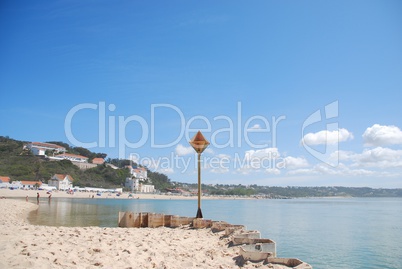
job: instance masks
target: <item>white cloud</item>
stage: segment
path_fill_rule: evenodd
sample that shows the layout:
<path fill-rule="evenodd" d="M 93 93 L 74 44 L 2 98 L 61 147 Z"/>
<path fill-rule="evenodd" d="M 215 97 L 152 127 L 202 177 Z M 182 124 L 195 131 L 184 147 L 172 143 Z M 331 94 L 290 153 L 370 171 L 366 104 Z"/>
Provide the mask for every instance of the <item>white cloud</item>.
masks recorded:
<path fill-rule="evenodd" d="M 289 156 L 284 158 L 286 167 L 284 168 L 291 169 L 296 169 L 309 166 L 308 161 L 305 159 L 301 157 L 293 157 Z"/>
<path fill-rule="evenodd" d="M 210 171 L 210 172 L 219 174 L 223 174 L 228 173 L 230 172 L 229 168 L 225 167 L 220 167 L 216 168 L 212 168 Z"/>
<path fill-rule="evenodd" d="M 347 161 L 349 161 L 353 159 L 356 154 L 356 153 L 350 151 L 346 151 L 340 150 L 341 151 L 336 151 L 330 154 L 330 160 Z"/>
<path fill-rule="evenodd" d="M 238 167 L 237 172 L 244 174 L 247 174 L 251 172 L 264 172 L 268 174 L 275 175 L 281 174 L 281 170 L 286 169 L 290 169 L 290 170 L 303 168 L 309 166 L 308 161 L 303 157 L 295 157 L 289 156 L 285 157 L 281 157 L 281 155 L 277 148 L 264 148 L 266 149 L 254 150 L 250 150 L 245 152 L 243 160 L 235 162 L 237 164 L 241 164 L 241 167 Z"/>
<path fill-rule="evenodd" d="M 370 167 L 374 168 L 381 169 L 393 168 L 402 167 L 402 150 L 394 150 L 389 148 L 377 147 L 373 149 L 365 150 L 361 153 L 356 153 L 348 151 L 338 151 L 333 153 L 333 155 L 338 155 L 340 161 L 345 162 L 349 162 L 350 167 Z"/>
<path fill-rule="evenodd" d="M 313 169 L 304 168 L 302 169 L 298 169 L 292 170 L 288 172 L 287 171 L 287 175 L 309 175 L 316 174 Z"/>
<path fill-rule="evenodd" d="M 302 143 L 309 145 L 331 144 L 336 144 L 336 143 L 345 141 L 353 139 L 353 134 L 346 129 L 342 128 L 341 129 L 333 131 L 324 130 L 316 133 L 309 133 L 303 136 Z"/>
<path fill-rule="evenodd" d="M 402 131 L 396 126 L 391 125 L 385 126 L 377 124 L 375 124 L 371 127 L 367 128 L 362 136 L 363 137 L 365 146 L 380 146 L 396 144 L 402 144 Z"/>
<path fill-rule="evenodd" d="M 227 154 L 219 154 L 215 156 L 220 159 L 225 159 L 230 160 L 231 158 L 231 156 Z"/>
<path fill-rule="evenodd" d="M 387 161 L 391 161 L 399 159 L 402 157 L 402 150 L 395 150 L 388 148 L 379 147 L 372 149 L 363 151 L 363 153 L 359 155 L 359 158 L 361 162 L 372 162 Z"/>
<path fill-rule="evenodd" d="M 390 168 L 395 167 L 402 167 L 402 150 L 395 150 L 387 148 L 378 147 L 370 150 L 366 150 L 362 153 L 355 156 L 355 162 L 354 166 L 370 167 L 374 167 L 382 169 Z"/>
<path fill-rule="evenodd" d="M 174 172 L 173 168 L 163 168 L 165 169 L 160 169 L 158 172 L 166 174 L 170 174 L 174 173 Z"/>
<path fill-rule="evenodd" d="M 260 124 L 255 124 L 251 127 L 247 129 L 249 130 L 260 130 L 261 128 Z"/>
<path fill-rule="evenodd" d="M 190 154 L 195 153 L 195 151 L 191 146 L 187 147 L 184 146 L 180 144 L 178 144 L 175 149 L 176 154 L 179 156 L 189 155 Z"/>
<path fill-rule="evenodd" d="M 395 176 L 396 174 L 394 173 L 364 169 L 360 168 L 361 169 L 355 169 L 351 168 L 347 165 L 341 163 L 336 167 L 331 166 L 323 163 L 318 164 L 311 168 L 297 169 L 289 171 L 286 175 L 325 175 L 341 177 L 360 176 L 369 176 L 384 177 Z"/>
<path fill-rule="evenodd" d="M 238 173 L 247 174 L 251 172 L 259 172 L 264 171 L 270 174 L 277 173 L 269 169 L 277 169 L 277 161 L 280 156 L 279 152 L 277 148 L 264 148 L 266 149 L 253 150 L 249 150 L 245 152 L 243 157 L 236 155 L 234 162 L 235 167 Z"/>
<path fill-rule="evenodd" d="M 239 173 L 243 175 L 247 175 L 251 173 L 251 172 L 255 172 L 260 170 L 256 170 L 252 169 L 249 165 L 245 165 L 240 167 L 235 171 L 238 173 Z"/>
<path fill-rule="evenodd" d="M 267 168 L 269 169 L 265 169 L 265 173 L 272 175 L 279 175 L 281 173 L 279 169 L 275 168 Z"/>
<path fill-rule="evenodd" d="M 254 150 L 250 150 L 245 152 L 245 156 L 246 160 L 257 159 L 274 159 L 280 157 L 280 156 L 279 152 L 277 148 L 264 148 L 266 149 Z"/>
<path fill-rule="evenodd" d="M 209 168 L 211 173 L 217 173 L 221 174 L 230 172 L 230 162 L 231 156 L 226 154 L 219 154 L 209 159 L 209 162 L 205 164 L 207 168 Z"/>
<path fill-rule="evenodd" d="M 206 148 L 203 153 L 215 154 L 214 153 L 214 151 L 210 148 Z"/>

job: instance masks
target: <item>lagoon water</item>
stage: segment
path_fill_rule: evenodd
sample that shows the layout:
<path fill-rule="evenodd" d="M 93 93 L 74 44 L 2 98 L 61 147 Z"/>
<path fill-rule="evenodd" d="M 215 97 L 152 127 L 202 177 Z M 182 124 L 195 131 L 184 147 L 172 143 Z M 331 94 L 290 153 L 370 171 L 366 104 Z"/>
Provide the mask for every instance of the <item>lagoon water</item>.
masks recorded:
<path fill-rule="evenodd" d="M 266 200 L 202 200 L 202 211 L 205 219 L 222 220 L 234 224 L 243 224 L 250 230 L 259 230 L 264 238 L 269 238 L 277 242 L 277 253 L 279 257 L 295 257 L 310 263 L 315 269 L 326 268 L 340 268 L 344 269 L 355 268 L 390 268 L 394 269 L 402 268 L 402 198 L 314 198 L 310 199 Z M 40 204 L 39 209 L 31 213 L 29 219 L 32 224 L 59 226 L 88 226 L 117 227 L 118 211 L 150 212 L 188 216 L 195 216 L 197 209 L 197 200 L 191 200 L 86 199 L 54 199 L 49 203 L 43 200 Z"/>

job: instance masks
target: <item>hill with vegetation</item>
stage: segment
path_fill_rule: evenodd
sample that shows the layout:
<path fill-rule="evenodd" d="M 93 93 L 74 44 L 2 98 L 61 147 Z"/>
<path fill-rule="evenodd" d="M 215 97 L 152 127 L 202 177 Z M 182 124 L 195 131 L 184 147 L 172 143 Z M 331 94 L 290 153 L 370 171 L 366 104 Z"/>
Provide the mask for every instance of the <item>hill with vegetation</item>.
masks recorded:
<path fill-rule="evenodd" d="M 69 160 L 55 161 L 51 161 L 45 158 L 33 155 L 29 150 L 24 150 L 23 145 L 29 142 L 15 140 L 8 137 L 0 136 L 0 175 L 4 176 L 8 176 L 13 180 L 41 181 L 45 183 L 55 174 L 70 174 L 74 179 L 74 186 L 87 187 L 93 187 L 114 188 L 123 187 L 125 179 L 130 176 L 129 170 L 125 167 L 130 164 L 130 160 L 111 159 L 107 159 L 107 163 L 85 170 L 81 170 Z M 66 148 L 69 153 L 82 155 L 91 159 L 98 157 L 105 158 L 107 155 L 103 153 L 94 153 L 84 148 L 76 147 L 72 147 L 65 143 L 57 141 L 48 141 L 46 142 L 60 145 Z M 148 177 L 157 190 L 161 190 L 171 186 L 169 178 L 165 175 L 148 171 Z M 114 169 L 106 165 L 108 163 L 116 166 L 120 169 Z"/>

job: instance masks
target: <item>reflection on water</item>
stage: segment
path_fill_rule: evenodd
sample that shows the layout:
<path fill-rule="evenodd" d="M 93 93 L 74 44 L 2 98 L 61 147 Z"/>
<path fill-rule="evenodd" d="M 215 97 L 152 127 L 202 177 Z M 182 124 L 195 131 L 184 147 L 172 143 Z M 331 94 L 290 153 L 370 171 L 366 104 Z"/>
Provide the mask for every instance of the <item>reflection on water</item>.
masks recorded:
<path fill-rule="evenodd" d="M 93 204 L 80 204 L 68 202 L 57 199 L 53 199 L 52 201 L 48 202 L 40 202 L 38 209 L 34 211 L 30 214 L 28 219 L 31 223 L 39 225 L 58 226 L 99 226 L 101 222 L 98 214 L 100 209 L 99 205 Z"/>
<path fill-rule="evenodd" d="M 39 208 L 31 213 L 28 218 L 29 222 L 36 225 L 59 226 L 73 227 L 76 226 L 86 227 L 90 226 L 109 227 L 117 227 L 118 217 L 118 211 L 153 212 L 186 216 L 193 216 L 196 206 L 196 201 L 182 201 L 174 200 L 170 201 L 160 200 L 115 199 L 79 199 L 55 198 L 50 201 L 40 201 Z"/>

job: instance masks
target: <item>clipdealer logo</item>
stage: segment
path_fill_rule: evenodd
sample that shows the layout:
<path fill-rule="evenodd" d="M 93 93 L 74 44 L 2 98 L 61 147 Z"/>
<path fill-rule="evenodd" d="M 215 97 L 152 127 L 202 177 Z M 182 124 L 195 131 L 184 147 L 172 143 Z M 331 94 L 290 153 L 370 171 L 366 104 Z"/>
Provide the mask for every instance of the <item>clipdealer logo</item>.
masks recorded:
<path fill-rule="evenodd" d="M 143 116 L 135 115 L 127 116 L 129 117 L 112 115 L 116 108 L 115 104 L 109 104 L 107 107 L 105 102 L 99 102 L 98 104 L 90 103 L 79 104 L 70 109 L 67 114 L 64 122 L 65 134 L 70 143 L 76 146 L 87 148 L 93 148 L 97 147 L 102 148 L 108 147 L 112 148 L 117 147 L 119 154 L 119 158 L 126 158 L 126 148 L 133 149 L 138 149 L 149 143 L 150 147 L 154 149 L 167 148 L 177 145 L 184 137 L 186 141 L 190 141 L 190 134 L 200 130 L 204 133 L 209 134 L 211 145 L 215 148 L 238 147 L 242 147 L 243 141 L 251 148 L 256 149 L 261 149 L 270 146 L 266 143 L 256 143 L 250 138 L 250 134 L 255 133 L 266 133 L 274 148 L 276 145 L 277 137 L 276 135 L 278 126 L 280 122 L 286 119 L 286 116 L 272 117 L 269 119 L 261 115 L 255 115 L 243 120 L 241 101 L 237 105 L 237 116 L 235 120 L 226 115 L 220 115 L 216 116 L 211 120 L 204 116 L 198 115 L 191 117 L 187 120 L 185 115 L 178 107 L 171 104 L 152 104 L 150 108 L 150 122 L 148 123 Z M 71 129 L 74 124 L 74 118 L 78 116 L 84 110 L 92 110 L 97 112 L 98 122 L 98 136 L 91 142 L 83 142 L 78 139 Z M 164 109 L 168 109 L 177 115 L 176 119 L 181 127 L 175 130 L 176 138 L 165 143 L 157 143 L 157 136 L 162 134 L 157 134 L 155 124 L 158 114 Z M 126 130 L 129 124 L 135 124 L 139 125 L 138 132 L 139 138 L 136 142 L 131 142 L 127 139 Z M 195 122 L 201 122 L 207 127 L 203 129 L 197 128 L 192 128 Z M 213 124 L 218 122 L 224 124 L 228 127 L 213 129 Z M 218 142 L 217 136 L 224 135 L 229 138 L 223 143 Z M 260 122 L 259 128 L 253 128 L 252 123 L 256 121 Z"/>
<path fill-rule="evenodd" d="M 250 169 L 267 171 L 274 174 L 279 174 L 279 169 L 286 168 L 286 158 L 280 155 L 277 146 L 277 134 L 280 123 L 286 119 L 285 115 L 268 117 L 261 115 L 254 115 L 244 118 L 242 103 L 237 103 L 235 116 L 220 115 L 210 118 L 200 115 L 187 117 L 179 107 L 171 104 L 152 104 L 150 107 L 148 120 L 142 116 L 134 114 L 128 116 L 116 115 L 116 105 L 103 102 L 96 103 L 82 103 L 71 108 L 66 115 L 64 125 L 66 136 L 69 142 L 75 146 L 87 148 L 117 148 L 119 159 L 127 159 L 128 154 L 130 160 L 156 170 L 166 171 L 186 171 L 190 165 L 195 167 L 195 159 L 191 157 L 194 152 L 182 154 L 172 152 L 162 157 L 155 157 L 151 154 L 147 156 L 140 156 L 136 151 L 144 146 L 153 149 L 163 149 L 175 147 L 184 147 L 179 143 L 184 140 L 190 142 L 190 136 L 199 130 L 208 136 L 212 149 L 219 149 L 230 148 L 234 149 L 249 148 L 243 155 L 236 151 L 233 155 L 218 154 L 212 157 L 203 155 L 202 162 L 204 167 L 216 172 L 227 172 L 233 169 L 239 172 L 246 171 Z M 323 113 L 320 108 L 306 118 L 301 127 L 301 144 L 308 153 L 323 163 L 333 166 L 339 165 L 338 157 L 334 155 L 338 148 L 338 140 L 325 143 L 325 149 L 313 147 L 304 141 L 306 130 L 317 124 L 326 122 L 326 132 L 338 131 L 338 124 L 335 120 L 338 116 L 338 100 L 325 106 Z M 92 142 L 83 142 L 73 131 L 73 127 L 78 125 L 73 121 L 84 114 L 88 115 L 90 111 L 91 116 L 96 118 L 97 124 L 97 135 L 91 136 Z M 173 117 L 169 120 L 175 121 L 177 128 L 168 132 L 174 136 L 168 141 L 159 138 L 165 137 L 165 133 L 157 129 L 156 122 L 162 118 L 167 111 Z M 126 129 L 131 126 L 136 126 L 135 133 L 136 141 L 129 141 Z M 254 134 L 261 134 L 265 139 L 256 141 L 252 140 Z M 200 126 L 207 126 L 204 128 L 194 128 Z"/>

